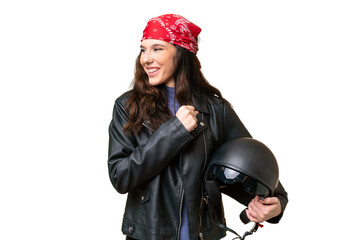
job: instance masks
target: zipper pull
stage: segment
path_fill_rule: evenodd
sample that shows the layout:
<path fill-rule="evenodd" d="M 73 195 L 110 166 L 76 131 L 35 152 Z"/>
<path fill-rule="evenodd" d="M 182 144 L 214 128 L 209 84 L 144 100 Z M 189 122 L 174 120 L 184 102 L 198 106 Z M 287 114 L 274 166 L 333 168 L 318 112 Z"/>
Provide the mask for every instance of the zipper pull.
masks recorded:
<path fill-rule="evenodd" d="M 208 196 L 207 195 L 203 197 L 203 199 L 206 203 L 207 205 L 208 203 Z M 205 194 L 206 194 L 206 193 L 205 192 Z"/>

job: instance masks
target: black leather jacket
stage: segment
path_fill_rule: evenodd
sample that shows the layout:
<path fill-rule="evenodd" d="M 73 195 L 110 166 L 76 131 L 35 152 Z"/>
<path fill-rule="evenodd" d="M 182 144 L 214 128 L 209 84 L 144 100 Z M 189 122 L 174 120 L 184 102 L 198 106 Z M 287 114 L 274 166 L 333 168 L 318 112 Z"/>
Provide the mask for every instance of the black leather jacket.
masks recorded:
<path fill-rule="evenodd" d="M 193 131 L 189 133 L 178 119 L 174 117 L 164 123 L 155 131 L 145 122 L 142 130 L 137 135 L 128 135 L 123 132 L 123 127 L 129 119 L 124 107 L 130 92 L 126 92 L 116 100 L 112 119 L 109 129 L 109 156 L 108 161 L 109 173 L 112 184 L 119 193 L 128 193 L 122 228 L 123 233 L 127 235 L 128 239 L 159 240 L 178 239 L 181 222 L 181 211 L 183 202 L 186 202 L 189 227 L 190 239 L 208 239 L 212 240 L 219 239 L 225 236 L 225 231 L 217 226 L 211 219 L 206 205 L 202 199 L 202 176 L 207 161 L 214 150 L 223 142 L 238 137 L 250 137 L 249 133 L 229 104 L 224 100 L 214 97 L 201 100 L 193 97 L 193 105 L 198 112 L 198 127 Z M 286 197 L 279 198 L 284 209 L 287 201 L 285 190 L 281 189 L 280 194 Z M 222 218 L 222 224 L 226 220 Z"/>

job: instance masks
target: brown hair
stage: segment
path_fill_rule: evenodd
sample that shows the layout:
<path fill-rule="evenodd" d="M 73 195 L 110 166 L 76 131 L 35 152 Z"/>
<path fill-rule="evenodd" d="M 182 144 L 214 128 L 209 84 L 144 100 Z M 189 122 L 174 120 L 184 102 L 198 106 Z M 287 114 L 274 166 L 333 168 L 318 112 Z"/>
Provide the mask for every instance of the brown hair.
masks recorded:
<path fill-rule="evenodd" d="M 171 117 L 171 113 L 168 107 L 168 103 L 164 84 L 156 86 L 153 86 L 149 83 L 147 74 L 140 63 L 141 51 L 136 60 L 135 73 L 135 77 L 133 81 L 133 88 L 129 99 L 127 100 L 126 109 L 128 111 L 129 117 L 127 124 L 124 126 L 123 131 L 137 134 L 143 128 L 143 122 L 149 123 L 153 129 L 157 129 L 160 125 Z M 220 91 L 214 87 L 210 85 L 203 75 L 200 69 L 201 67 L 196 55 L 185 49 L 174 44 L 177 50 L 174 58 L 174 62 L 176 66 L 173 74 L 175 81 L 175 95 L 180 105 L 191 105 L 193 95 L 199 98 L 204 98 L 216 95 L 221 98 L 222 98 Z"/>

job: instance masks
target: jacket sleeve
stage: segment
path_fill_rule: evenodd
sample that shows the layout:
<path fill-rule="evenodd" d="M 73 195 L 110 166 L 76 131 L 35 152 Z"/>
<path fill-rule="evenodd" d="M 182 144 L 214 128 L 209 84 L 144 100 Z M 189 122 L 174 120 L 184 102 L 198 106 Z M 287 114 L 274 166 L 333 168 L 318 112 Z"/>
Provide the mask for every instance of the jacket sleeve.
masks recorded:
<path fill-rule="evenodd" d="M 138 145 L 136 137 L 123 132 L 123 127 L 127 122 L 127 114 L 124 107 L 120 101 L 116 101 L 113 112 L 113 117 L 109 127 L 109 142 L 108 167 L 110 179 L 115 189 L 120 193 L 125 193 L 134 188 L 148 181 L 161 172 L 184 147 L 188 143 L 193 139 L 176 116 L 164 123 L 142 144 Z"/>
<path fill-rule="evenodd" d="M 221 142 L 226 142 L 231 140 L 235 138 L 246 137 L 251 137 L 250 133 L 248 131 L 235 112 L 229 103 L 225 100 L 224 99 L 223 116 L 223 141 Z"/>
<path fill-rule="evenodd" d="M 271 219 L 267 220 L 267 222 L 272 223 L 278 223 L 282 217 L 285 209 L 288 202 L 287 192 L 285 190 L 280 181 L 279 182 L 277 187 L 275 190 L 274 196 L 275 196 L 279 199 L 281 206 L 282 210 L 280 214 L 277 216 Z"/>
<path fill-rule="evenodd" d="M 229 103 L 225 101 L 224 106 L 223 123 L 224 121 L 224 134 L 223 138 L 225 142 L 235 138 L 242 137 L 251 137 L 250 133 L 247 130 L 234 111 Z M 276 217 L 268 220 L 268 222 L 273 223 L 278 223 L 282 216 L 288 201 L 287 194 L 280 181 L 275 191 L 274 196 L 278 198 L 280 202 L 282 209 L 281 214 Z M 230 186 L 221 189 L 221 193 L 222 192 L 236 200 L 246 206 L 252 199 L 245 199 L 244 196 L 239 196 L 236 190 L 232 190 L 232 188 L 236 188 L 236 186 Z"/>

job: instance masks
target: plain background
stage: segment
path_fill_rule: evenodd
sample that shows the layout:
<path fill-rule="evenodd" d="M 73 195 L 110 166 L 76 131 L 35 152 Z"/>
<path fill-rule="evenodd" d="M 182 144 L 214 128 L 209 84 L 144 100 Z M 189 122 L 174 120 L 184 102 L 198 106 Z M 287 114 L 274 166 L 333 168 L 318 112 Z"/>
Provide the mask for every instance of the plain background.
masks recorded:
<path fill-rule="evenodd" d="M 202 27 L 199 57 L 205 75 L 209 82 L 220 89 L 254 137 L 268 145 L 277 157 L 280 168 L 280 178 L 289 194 L 290 201 L 281 223 L 277 225 L 268 224 L 248 239 L 354 239 L 358 233 L 359 199 L 359 125 L 360 35 L 360 10 L 358 1 L 339 0 L 265 1 L 102 1 L 97 0 L 27 1 L 6 0 L 0 2 L 0 149 L 0 215 L 0 239 L 123 239 L 121 225 L 126 195 L 120 195 L 114 190 L 108 178 L 107 167 L 108 128 L 115 99 L 130 87 L 143 29 L 149 18 L 168 13 L 178 13 Z M 241 233 L 248 228 L 239 221 L 238 215 L 244 207 L 228 198 L 224 198 L 228 225 Z M 233 239 L 230 233 L 226 239 Z"/>

